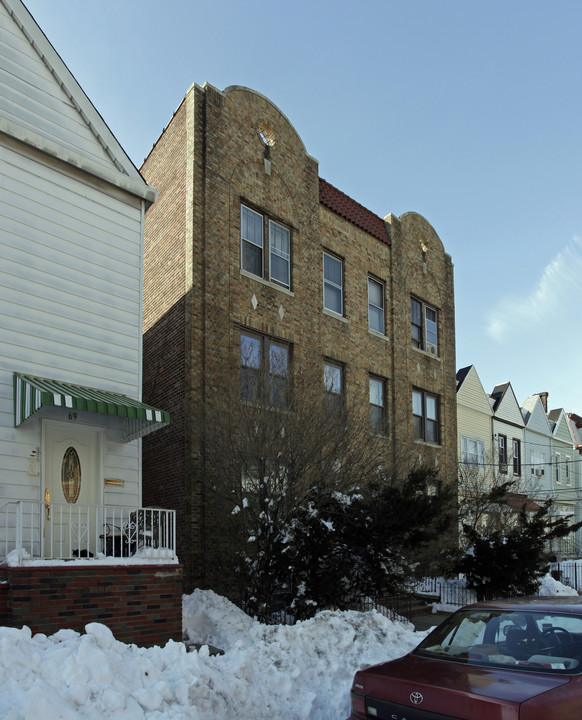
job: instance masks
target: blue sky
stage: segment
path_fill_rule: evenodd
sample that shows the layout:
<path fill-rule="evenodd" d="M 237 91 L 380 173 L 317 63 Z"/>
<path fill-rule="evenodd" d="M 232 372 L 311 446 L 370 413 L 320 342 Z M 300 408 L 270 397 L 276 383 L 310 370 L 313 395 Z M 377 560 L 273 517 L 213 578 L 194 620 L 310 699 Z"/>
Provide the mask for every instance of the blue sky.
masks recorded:
<path fill-rule="evenodd" d="M 25 0 L 27 6 L 138 168 L 192 84 L 246 85 L 269 97 L 295 125 L 309 153 L 319 161 L 320 175 L 379 215 L 417 210 L 435 227 L 455 265 L 457 368 L 474 364 L 488 393 L 499 383 L 510 380 L 519 402 L 534 392 L 549 391 L 549 405 L 582 414 L 582 386 L 579 381 L 582 352 L 582 328 L 577 321 L 582 309 L 582 41 L 582 4 L 577 0 L 362 0 L 358 3 L 341 0 L 246 0 Z"/>

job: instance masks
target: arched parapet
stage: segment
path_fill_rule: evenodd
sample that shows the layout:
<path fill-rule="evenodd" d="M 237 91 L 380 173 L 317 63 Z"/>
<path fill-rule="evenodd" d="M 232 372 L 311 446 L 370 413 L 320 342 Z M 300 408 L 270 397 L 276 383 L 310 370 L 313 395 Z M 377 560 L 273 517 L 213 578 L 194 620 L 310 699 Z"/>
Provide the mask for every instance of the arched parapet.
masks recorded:
<path fill-rule="evenodd" d="M 226 100 L 232 99 L 238 104 L 247 104 L 255 114 L 256 118 L 255 127 L 256 131 L 266 144 L 273 146 L 277 144 L 278 129 L 283 131 L 286 137 L 295 136 L 295 143 L 300 150 L 307 154 L 305 146 L 299 134 L 289 119 L 269 98 L 250 88 L 238 85 L 230 85 L 222 92 Z M 273 125 L 270 121 L 274 121 Z"/>

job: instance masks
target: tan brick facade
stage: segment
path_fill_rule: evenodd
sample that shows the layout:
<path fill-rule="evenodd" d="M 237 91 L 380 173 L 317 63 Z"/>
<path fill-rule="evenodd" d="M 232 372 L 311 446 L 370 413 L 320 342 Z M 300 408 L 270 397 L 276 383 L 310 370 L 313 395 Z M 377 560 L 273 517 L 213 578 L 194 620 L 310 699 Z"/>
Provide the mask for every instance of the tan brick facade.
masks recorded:
<path fill-rule="evenodd" d="M 386 442 L 395 458 L 437 466 L 450 478 L 456 474 L 456 418 L 453 272 L 451 260 L 431 225 L 415 212 L 382 220 L 319 179 L 318 162 L 307 153 L 301 139 L 284 115 L 266 98 L 246 88 L 231 87 L 222 92 L 209 85 L 192 87 L 143 165 L 142 175 L 161 195 L 147 214 L 144 277 L 144 401 L 169 409 L 173 424 L 144 441 L 143 477 L 144 502 L 178 509 L 178 554 L 184 565 L 186 588 L 213 585 L 213 551 L 208 541 L 213 510 L 206 506 L 201 477 L 210 458 L 205 456 L 204 428 L 209 409 L 233 384 L 232 367 L 239 355 L 241 326 L 291 344 L 293 371 L 310 366 L 323 377 L 324 357 L 340 363 L 344 369 L 346 400 L 368 412 L 370 375 L 385 381 L 389 432 Z M 290 289 L 241 268 L 241 203 L 288 228 L 291 240 Z M 438 350 L 432 353 L 411 345 L 411 295 L 438 316 Z M 412 389 L 437 401 L 439 434 L 437 443 L 413 439 Z M 323 309 L 323 252 L 343 261 L 343 307 L 341 315 Z M 384 334 L 368 329 L 368 277 L 384 289 Z"/>

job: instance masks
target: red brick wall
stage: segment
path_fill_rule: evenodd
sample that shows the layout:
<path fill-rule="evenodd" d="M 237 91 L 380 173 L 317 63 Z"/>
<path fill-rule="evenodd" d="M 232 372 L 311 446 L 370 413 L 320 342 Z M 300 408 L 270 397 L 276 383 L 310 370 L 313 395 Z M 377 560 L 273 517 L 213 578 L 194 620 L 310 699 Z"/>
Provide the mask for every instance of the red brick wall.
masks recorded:
<path fill-rule="evenodd" d="M 199 424 L 187 403 L 190 379 L 190 306 L 192 302 L 192 261 L 189 257 L 190 235 L 193 223 L 189 200 L 193 179 L 190 175 L 184 148 L 188 140 L 187 128 L 192 121 L 190 106 L 184 101 L 143 165 L 145 172 L 160 195 L 148 212 L 148 225 L 152 231 L 145 237 L 144 254 L 143 351 L 143 401 L 168 410 L 171 417 L 170 426 L 158 431 L 159 438 L 144 437 L 142 448 L 143 505 L 175 509 L 177 525 L 177 554 L 184 567 L 184 582 L 187 589 L 194 587 L 193 579 L 201 576 L 201 502 L 196 500 L 199 490 L 194 481 L 190 459 L 192 455 L 188 442 L 192 423 Z"/>
<path fill-rule="evenodd" d="M 9 593 L 9 585 L 7 582 L 3 582 L 2 576 L 0 574 L 0 625 L 6 625 L 9 620 L 9 607 L 8 603 Z"/>
<path fill-rule="evenodd" d="M 182 567 L 178 565 L 136 565 L 92 567 L 88 566 L 0 567 L 0 581 L 8 580 L 6 595 L 7 612 L 5 624 L 14 627 L 29 626 L 33 632 L 52 634 L 63 627 L 82 632 L 87 623 L 98 622 L 109 627 L 117 640 L 142 646 L 164 645 L 170 639 L 180 641 L 182 636 Z M 0 620 L 2 610 L 0 596 Z"/>

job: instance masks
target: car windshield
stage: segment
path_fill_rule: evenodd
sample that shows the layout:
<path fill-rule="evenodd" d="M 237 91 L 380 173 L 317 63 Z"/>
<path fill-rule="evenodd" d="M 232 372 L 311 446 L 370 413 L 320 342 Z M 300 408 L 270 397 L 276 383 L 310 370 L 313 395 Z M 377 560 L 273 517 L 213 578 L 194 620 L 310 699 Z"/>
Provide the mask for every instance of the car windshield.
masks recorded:
<path fill-rule="evenodd" d="M 415 649 L 414 654 L 455 661 L 473 665 L 502 667 L 563 674 L 582 673 L 582 616 L 532 610 L 469 609 L 454 613 L 437 628 Z"/>

